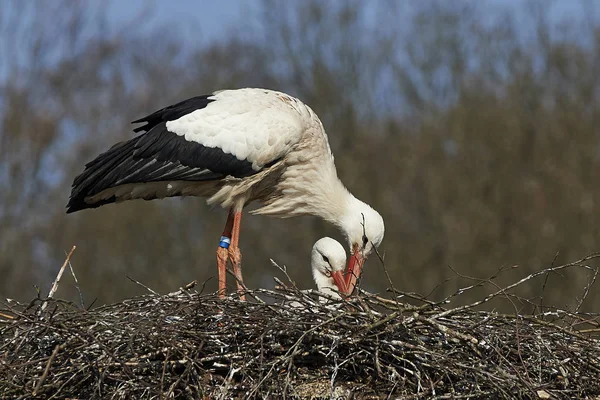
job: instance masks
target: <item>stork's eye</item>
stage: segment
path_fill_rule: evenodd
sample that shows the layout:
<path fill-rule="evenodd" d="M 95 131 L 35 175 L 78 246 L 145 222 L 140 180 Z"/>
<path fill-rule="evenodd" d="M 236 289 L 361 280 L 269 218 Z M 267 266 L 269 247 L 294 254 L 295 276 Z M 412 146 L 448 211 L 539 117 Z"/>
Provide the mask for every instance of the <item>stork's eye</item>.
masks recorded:
<path fill-rule="evenodd" d="M 322 255 L 323 259 L 326 263 L 330 263 L 329 262 L 328 256 L 327 258 L 325 255 Z"/>
<path fill-rule="evenodd" d="M 367 239 L 366 235 L 363 235 L 362 239 L 363 245 L 364 248 L 368 242 L 368 237 Z"/>

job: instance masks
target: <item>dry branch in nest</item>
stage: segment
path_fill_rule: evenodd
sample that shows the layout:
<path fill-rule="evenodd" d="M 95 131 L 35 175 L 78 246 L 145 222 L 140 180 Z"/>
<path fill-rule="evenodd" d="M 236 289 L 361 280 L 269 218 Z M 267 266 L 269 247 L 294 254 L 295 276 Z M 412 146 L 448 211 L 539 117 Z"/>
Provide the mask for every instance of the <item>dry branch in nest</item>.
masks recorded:
<path fill-rule="evenodd" d="M 453 308 L 414 296 L 422 305 L 410 305 L 399 302 L 406 294 L 388 300 L 362 291 L 349 301 L 335 301 L 310 291 L 300 291 L 293 287 L 278 291 L 258 290 L 248 293 L 253 300 L 241 303 L 235 295 L 221 301 L 216 295 L 197 293 L 188 287 L 167 295 L 151 294 L 87 311 L 71 303 L 55 299 L 36 299 L 28 304 L 7 302 L 0 311 L 0 394 L 2 398 L 84 398 L 88 399 L 247 398 L 383 398 L 390 396 L 409 398 L 580 398 L 597 399 L 600 394 L 600 349 L 598 315 L 548 308 L 536 315 L 507 315 L 475 309 L 479 304 L 489 301 L 491 295 L 474 304 Z M 593 255 L 578 262 L 545 270 L 545 274 L 568 268 L 586 268 Z M 494 294 L 516 301 L 510 286 Z M 545 275 L 540 272 L 527 279 Z"/>

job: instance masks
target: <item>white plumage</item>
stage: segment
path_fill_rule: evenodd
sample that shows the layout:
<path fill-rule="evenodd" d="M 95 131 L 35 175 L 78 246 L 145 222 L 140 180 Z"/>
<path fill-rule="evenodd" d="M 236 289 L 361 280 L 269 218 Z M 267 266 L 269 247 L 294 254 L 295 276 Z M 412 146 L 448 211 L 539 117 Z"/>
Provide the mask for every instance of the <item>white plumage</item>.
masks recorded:
<path fill-rule="evenodd" d="M 341 299 L 340 293 L 346 293 L 345 285 L 342 274 L 346 265 L 346 254 L 342 245 L 337 241 L 328 237 L 320 238 L 314 245 L 311 254 L 311 266 L 313 277 L 318 291 L 328 295 L 334 298 Z"/>
<path fill-rule="evenodd" d="M 231 210 L 223 235 L 231 240 L 229 250 L 224 240 L 217 251 L 220 293 L 225 293 L 225 267 L 227 259 L 231 259 L 241 291 L 241 254 L 238 247 L 241 214 L 245 205 L 255 200 L 261 201 L 263 205 L 252 213 L 284 218 L 305 215 L 316 215 L 337 226 L 348 240 L 351 254 L 346 281 L 347 290 L 351 293 L 365 258 L 381 243 L 384 233 L 383 219 L 375 210 L 352 195 L 338 179 L 334 161 L 324 129 L 317 115 L 299 100 L 284 93 L 269 90 L 248 88 L 215 92 L 211 95 L 195 97 L 165 108 L 135 122 L 145 122 L 135 131 L 146 131 L 138 137 L 116 145 L 86 165 L 84 172 L 75 179 L 67 212 L 138 198 L 151 199 L 175 196 L 208 196 L 208 202 Z"/>
<path fill-rule="evenodd" d="M 310 117 L 306 108 L 299 107 L 294 101 L 281 101 L 287 97 L 282 93 L 252 89 L 220 91 L 209 97 L 213 102 L 206 107 L 192 112 L 166 124 L 167 129 L 186 139 L 211 148 L 220 148 L 223 152 L 231 154 L 240 160 L 246 160 L 252 163 L 252 167 L 257 171 L 272 161 L 281 157 L 290 151 L 293 145 L 300 141 L 305 123 Z"/>
<path fill-rule="evenodd" d="M 343 273 L 346 263 L 346 254 L 342 245 L 337 241 L 329 237 L 325 237 L 318 240 L 314 245 L 311 252 L 311 268 L 314 281 L 318 291 L 330 298 L 337 299 L 342 299 L 341 294 L 346 294 L 346 286 Z M 306 303 L 294 301 L 287 304 L 292 308 L 306 308 Z M 320 297 L 319 302 L 328 303 L 327 297 Z"/>

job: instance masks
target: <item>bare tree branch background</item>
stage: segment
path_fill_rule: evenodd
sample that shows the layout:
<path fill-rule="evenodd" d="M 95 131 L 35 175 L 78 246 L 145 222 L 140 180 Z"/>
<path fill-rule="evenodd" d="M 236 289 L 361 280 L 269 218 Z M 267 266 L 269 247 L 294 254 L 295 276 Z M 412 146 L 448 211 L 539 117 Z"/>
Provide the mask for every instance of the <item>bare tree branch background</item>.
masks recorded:
<path fill-rule="evenodd" d="M 160 293 L 172 292 L 191 280 L 205 281 L 215 274 L 214 252 L 226 213 L 208 208 L 200 198 L 125 203 L 65 216 L 64 210 L 72 180 L 90 159 L 117 141 L 133 137 L 130 121 L 175 101 L 224 88 L 259 86 L 282 90 L 300 97 L 319 114 L 330 137 L 340 177 L 353 192 L 383 213 L 387 232 L 380 252 L 385 252 L 386 269 L 397 290 L 407 293 L 428 293 L 445 281 L 428 299 L 435 303 L 474 283 L 468 276 L 484 281 L 504 267 L 515 265 L 491 280 L 500 288 L 549 266 L 556 254 L 556 266 L 599 250 L 600 144 L 600 26 L 593 10 L 597 1 L 581 1 L 581 15 L 556 18 L 555 8 L 534 1 L 517 13 L 503 12 L 491 2 L 445 1 L 402 2 L 312 1 L 293 3 L 266 0 L 256 6 L 257 14 L 214 42 L 182 40 L 173 29 L 146 29 L 143 22 L 153 10 L 142 10 L 139 19 L 109 30 L 106 7 L 63 1 L 24 4 L 3 0 L 0 13 L 0 296 L 25 300 L 35 296 L 34 283 L 47 290 L 68 249 L 78 247 L 71 260 L 82 293 L 102 304 L 145 292 L 124 277 L 129 275 Z M 288 273 L 301 289 L 312 286 L 308 272 L 311 245 L 324 234 L 343 240 L 334 229 L 313 218 L 283 221 L 259 217 L 246 218 L 242 234 L 246 283 L 249 288 L 272 287 L 270 258 L 288 266 Z M 559 304 L 583 311 L 599 308 L 600 293 L 589 289 L 582 304 L 570 294 L 588 286 L 598 262 L 590 260 L 591 274 L 563 271 L 549 275 L 544 290 L 544 304 Z M 373 257 L 365 266 L 361 287 L 382 294 L 390 285 Z M 468 305 L 497 291 L 496 286 L 476 285 L 459 299 Z M 539 305 L 540 283 L 526 282 L 517 288 L 518 295 Z M 62 297 L 79 301 L 75 285 L 61 284 Z M 215 279 L 208 281 L 206 291 L 216 290 Z M 512 305 L 503 303 L 504 311 L 513 312 Z"/>

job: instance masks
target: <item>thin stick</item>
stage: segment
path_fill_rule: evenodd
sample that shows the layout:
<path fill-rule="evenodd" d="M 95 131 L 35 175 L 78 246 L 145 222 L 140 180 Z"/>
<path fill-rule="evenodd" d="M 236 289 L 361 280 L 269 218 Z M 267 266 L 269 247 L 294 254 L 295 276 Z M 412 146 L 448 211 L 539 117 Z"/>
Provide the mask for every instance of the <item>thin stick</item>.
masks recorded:
<path fill-rule="evenodd" d="M 295 283 L 291 278 L 287 272 L 287 268 L 285 265 L 282 267 L 277 264 L 273 259 L 270 259 L 271 264 L 277 268 L 282 272 L 284 273 L 289 283 L 291 284 L 294 291 L 299 294 L 302 299 L 306 300 L 308 299 L 310 303 L 310 297 L 297 287 Z"/>
<path fill-rule="evenodd" d="M 548 273 L 545 277 L 542 287 L 542 292 L 540 300 L 540 306 L 539 304 L 540 314 L 544 315 L 543 314 L 544 300 L 545 290 L 550 274 Z M 558 253 L 557 251 L 554 257 L 550 266 L 551 268 L 554 267 L 556 261 L 559 255 L 559 251 Z M 534 311 L 535 313 L 535 309 L 534 307 Z"/>
<path fill-rule="evenodd" d="M 391 290 L 396 293 L 396 290 L 394 286 L 390 276 L 387 270 L 384 259 L 384 256 L 381 255 L 378 250 L 374 245 L 375 244 L 371 243 L 377 256 L 380 261 L 386 276 L 390 285 Z M 396 296 L 393 297 L 393 298 L 399 310 L 401 309 L 401 307 Z"/>
<path fill-rule="evenodd" d="M 580 265 L 589 260 L 600 257 L 600 253 L 596 252 L 580 260 L 570 263 L 555 267 L 548 268 L 531 274 L 514 283 L 487 296 L 483 299 L 470 304 L 447 310 L 435 316 L 435 319 L 460 312 L 466 309 L 472 308 L 487 302 L 498 295 L 503 294 L 529 280 L 541 275 L 575 266 L 592 269 L 586 265 Z"/>
<path fill-rule="evenodd" d="M 136 280 L 127 275 L 125 275 L 128 279 L 135 283 L 144 288 L 153 294 L 159 296 L 159 294 L 158 293 L 147 286 Z"/>
<path fill-rule="evenodd" d="M 65 261 L 60 269 L 58 274 L 56 278 L 53 283 L 48 295 L 48 299 L 52 298 L 56 291 L 57 291 L 59 282 L 67 265 L 69 264 L 69 261 L 76 248 L 75 244 L 71 250 L 68 254 Z M 47 299 L 42 305 L 41 309 L 43 312 L 47 306 Z"/>
<path fill-rule="evenodd" d="M 162 400 L 164 397 L 163 389 L 164 385 L 164 380 L 166 369 L 167 364 L 169 360 L 169 349 L 167 349 L 167 351 L 163 365 L 161 377 L 160 382 L 160 399 Z"/>
<path fill-rule="evenodd" d="M 496 271 L 488 278 L 482 278 L 472 277 L 461 273 L 450 266 L 447 267 L 458 277 L 472 281 L 476 281 L 477 283 L 470 285 L 466 287 L 460 288 L 450 295 L 445 298 L 439 303 L 446 304 L 450 303 L 451 299 L 460 295 L 472 289 L 484 286 L 486 284 L 490 283 L 504 272 L 510 269 L 512 269 L 519 267 L 515 265 L 511 267 L 501 267 Z"/>
<path fill-rule="evenodd" d="M 73 269 L 71 262 L 69 261 L 68 263 L 70 270 L 75 282 L 75 286 L 79 294 L 80 300 L 80 304 L 83 309 L 84 307 L 85 309 L 83 296 L 76 276 Z"/>
<path fill-rule="evenodd" d="M 33 392 L 33 396 L 36 396 L 38 391 L 46 378 L 49 372 L 50 366 L 53 360 L 61 347 L 61 345 L 57 345 L 54 349 L 47 363 L 44 371 L 42 375 L 38 381 Z"/>
<path fill-rule="evenodd" d="M 236 280 L 238 285 L 238 290 L 237 292 L 240 297 L 240 300 L 245 301 L 246 301 L 246 299 L 245 295 L 247 294 L 253 298 L 258 302 L 262 304 L 266 304 L 263 300 L 259 298 L 255 295 L 253 293 L 250 289 L 248 289 L 244 283 L 234 271 L 229 268 L 226 268 L 226 273 L 228 273 L 232 275 Z"/>
<path fill-rule="evenodd" d="M 595 282 L 598 276 L 599 270 L 597 266 L 594 271 L 594 273 L 592 279 L 587 282 L 589 283 L 585 286 L 583 295 L 578 304 L 575 310 L 575 314 L 579 312 L 584 302 L 588 295 L 589 291 L 591 287 Z"/>
<path fill-rule="evenodd" d="M 392 292 L 394 295 L 398 295 L 398 297 L 405 297 L 422 302 L 429 306 L 437 306 L 442 307 L 439 305 L 443 304 L 443 301 L 439 302 L 435 302 L 427 299 L 425 295 L 425 297 L 418 294 L 400 291 L 400 290 L 390 288 L 385 290 L 388 292 Z"/>

